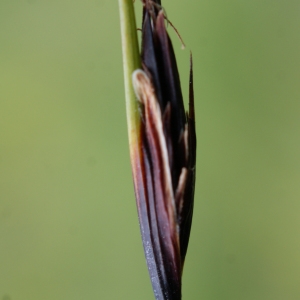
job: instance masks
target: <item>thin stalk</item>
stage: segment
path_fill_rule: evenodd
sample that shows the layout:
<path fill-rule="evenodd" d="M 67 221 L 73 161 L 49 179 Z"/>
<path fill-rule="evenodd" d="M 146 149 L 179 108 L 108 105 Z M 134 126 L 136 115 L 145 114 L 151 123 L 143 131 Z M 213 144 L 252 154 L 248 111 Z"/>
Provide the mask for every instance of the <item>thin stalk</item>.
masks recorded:
<path fill-rule="evenodd" d="M 133 0 L 119 0 L 120 19 L 121 29 L 122 48 L 125 90 L 126 108 L 128 131 L 130 150 L 131 161 L 138 158 L 135 156 L 139 153 L 134 153 L 140 141 L 140 116 L 137 102 L 132 83 L 132 73 L 137 69 L 141 68 L 141 60 L 139 52 L 138 42 Z"/>

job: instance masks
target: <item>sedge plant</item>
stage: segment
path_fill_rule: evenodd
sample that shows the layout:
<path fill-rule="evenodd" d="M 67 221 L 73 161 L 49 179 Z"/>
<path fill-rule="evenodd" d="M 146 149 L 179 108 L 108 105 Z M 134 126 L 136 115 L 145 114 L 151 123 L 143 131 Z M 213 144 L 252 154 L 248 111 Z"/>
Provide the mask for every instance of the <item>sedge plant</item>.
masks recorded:
<path fill-rule="evenodd" d="M 124 71 L 126 108 L 130 153 L 135 193 L 142 239 L 147 264 L 154 294 L 156 300 L 181 300 L 181 282 L 183 267 L 188 245 L 192 221 L 194 198 L 196 155 L 196 139 L 193 86 L 192 58 L 190 62 L 189 97 L 189 111 L 185 112 L 176 60 L 172 44 L 166 29 L 166 17 L 160 0 L 143 0 L 142 39 L 141 54 L 139 50 L 133 0 L 119 0 Z"/>

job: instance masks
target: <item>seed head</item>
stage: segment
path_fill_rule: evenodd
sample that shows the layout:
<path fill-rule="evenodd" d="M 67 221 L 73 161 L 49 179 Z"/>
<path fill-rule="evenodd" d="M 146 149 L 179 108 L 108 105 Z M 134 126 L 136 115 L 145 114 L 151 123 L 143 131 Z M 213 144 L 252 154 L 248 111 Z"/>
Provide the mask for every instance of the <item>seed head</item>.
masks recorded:
<path fill-rule="evenodd" d="M 195 179 L 196 147 L 196 140 L 193 89 L 192 58 L 191 60 L 190 77 L 189 112 L 185 112 L 178 71 L 173 47 L 165 27 L 165 17 L 160 1 L 143 0 L 142 46 L 141 48 L 142 68 L 135 71 L 132 76 L 133 86 L 140 105 L 141 123 L 140 131 L 141 138 L 136 150 L 142 158 L 139 164 L 133 164 L 136 197 L 141 231 L 146 259 L 154 293 L 157 300 L 181 300 L 181 280 L 184 261 L 187 250 L 192 220 Z"/>

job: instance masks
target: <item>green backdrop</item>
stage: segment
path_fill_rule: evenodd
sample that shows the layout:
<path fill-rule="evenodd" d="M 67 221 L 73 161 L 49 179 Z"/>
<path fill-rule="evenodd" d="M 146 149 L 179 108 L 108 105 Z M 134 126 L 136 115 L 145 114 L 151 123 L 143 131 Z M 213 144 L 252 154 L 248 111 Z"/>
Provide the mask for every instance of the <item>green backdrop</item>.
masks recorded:
<path fill-rule="evenodd" d="M 1 0 L 0 5 L 0 300 L 79 300 L 83 299 L 120 300 L 153 299 L 140 238 L 129 160 L 125 111 L 118 3 L 110 0 L 21 0 Z M 194 217 L 190 243 L 183 278 L 183 300 L 297 300 L 300 296 L 300 91 L 300 1 L 280 1 L 164 0 L 164 6 L 169 18 L 179 31 L 187 46 L 182 52 L 180 43 L 170 26 L 169 30 L 177 54 L 184 96 L 188 94 L 189 49 L 193 51 L 198 139 L 197 179 Z M 141 17 L 141 3 L 135 3 L 139 25 Z"/>

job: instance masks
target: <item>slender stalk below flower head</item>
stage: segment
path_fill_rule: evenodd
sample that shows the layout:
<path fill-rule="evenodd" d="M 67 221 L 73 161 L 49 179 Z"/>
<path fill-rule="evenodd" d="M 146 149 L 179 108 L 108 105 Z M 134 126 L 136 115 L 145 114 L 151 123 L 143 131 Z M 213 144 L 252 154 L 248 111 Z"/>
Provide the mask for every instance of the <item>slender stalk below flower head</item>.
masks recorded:
<path fill-rule="evenodd" d="M 132 164 L 140 225 L 146 259 L 154 293 L 157 300 L 181 300 L 181 280 L 184 261 L 187 251 L 192 219 L 195 179 L 196 141 L 193 90 L 192 59 L 191 60 L 190 79 L 189 112 L 185 112 L 176 61 L 172 45 L 165 27 L 165 19 L 160 0 L 143 0 L 142 47 L 141 51 L 142 69 L 135 70 L 132 77 L 135 92 L 140 104 L 141 123 L 139 143 L 133 146 L 138 148 L 131 152 L 138 153 L 138 160 Z"/>

